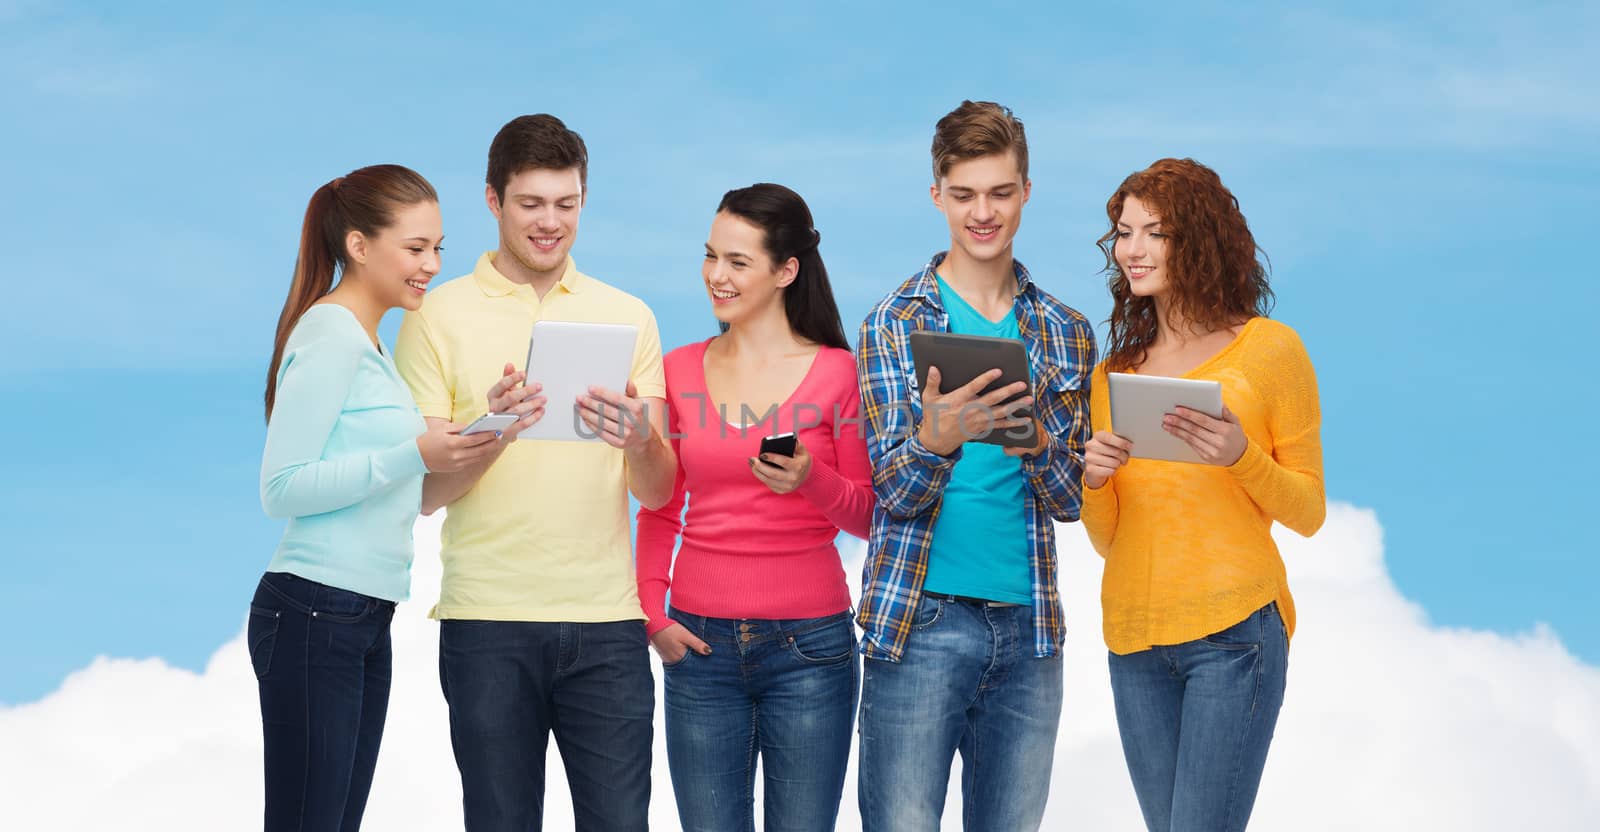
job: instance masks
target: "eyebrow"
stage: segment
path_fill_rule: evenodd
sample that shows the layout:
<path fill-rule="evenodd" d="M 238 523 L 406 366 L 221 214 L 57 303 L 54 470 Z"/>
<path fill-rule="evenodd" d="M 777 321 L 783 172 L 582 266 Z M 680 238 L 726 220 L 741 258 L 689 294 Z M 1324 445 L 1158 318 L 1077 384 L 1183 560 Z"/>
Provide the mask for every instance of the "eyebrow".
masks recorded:
<path fill-rule="evenodd" d="M 544 195 L 528 193 L 514 193 L 509 196 L 510 199 L 523 200 L 521 199 L 542 200 L 546 199 Z M 571 194 L 555 197 L 548 200 L 557 202 L 571 200 L 576 200 L 581 198 L 581 193 L 571 193 Z"/>
<path fill-rule="evenodd" d="M 1146 224 L 1142 228 L 1147 229 L 1160 226 L 1162 222 L 1158 219 Z M 1116 227 L 1123 228 L 1133 228 L 1129 224 L 1119 221 Z"/>
<path fill-rule="evenodd" d="M 1014 182 L 1007 182 L 1001 184 L 990 186 L 987 190 L 992 192 L 1010 188 L 1015 188 L 1019 186 Z M 951 192 L 974 193 L 979 189 L 966 186 L 953 185 L 948 188 Z"/>
<path fill-rule="evenodd" d="M 417 241 L 425 243 L 429 241 L 429 238 L 422 236 L 415 236 L 406 238 L 406 241 Z M 442 234 L 437 242 L 442 243 L 445 237 Z"/>
<path fill-rule="evenodd" d="M 734 257 L 742 257 L 748 259 L 752 259 L 750 255 L 737 251 L 721 252 L 719 256 Z M 705 245 L 706 253 L 714 255 L 718 255 L 719 253 L 715 251 L 709 243 Z"/>

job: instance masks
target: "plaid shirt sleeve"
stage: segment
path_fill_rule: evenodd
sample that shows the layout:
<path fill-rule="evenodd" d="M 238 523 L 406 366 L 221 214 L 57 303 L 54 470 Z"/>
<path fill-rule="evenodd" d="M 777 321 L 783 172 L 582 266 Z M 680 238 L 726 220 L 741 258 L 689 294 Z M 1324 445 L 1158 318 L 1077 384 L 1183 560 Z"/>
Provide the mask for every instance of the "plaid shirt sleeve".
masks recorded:
<path fill-rule="evenodd" d="M 1093 332 L 1086 320 L 1073 311 L 1062 343 L 1051 344 L 1052 372 L 1042 385 L 1040 418 L 1051 434 L 1047 447 L 1035 456 L 1023 457 L 1022 468 L 1031 489 L 1053 520 L 1061 523 L 1079 520 L 1084 449 L 1091 432 L 1089 402 L 1091 373 L 1097 359 Z"/>
<path fill-rule="evenodd" d="M 881 308 L 863 322 L 859 338 L 858 369 L 874 485 L 879 505 L 891 518 L 908 519 L 923 514 L 935 505 L 949 481 L 952 469 L 961 456 L 959 450 L 950 457 L 941 456 L 927 449 L 916 435 L 919 403 L 911 401 L 915 395 L 906 384 L 906 368 L 901 366 L 899 340 L 884 320 L 890 316 Z"/>

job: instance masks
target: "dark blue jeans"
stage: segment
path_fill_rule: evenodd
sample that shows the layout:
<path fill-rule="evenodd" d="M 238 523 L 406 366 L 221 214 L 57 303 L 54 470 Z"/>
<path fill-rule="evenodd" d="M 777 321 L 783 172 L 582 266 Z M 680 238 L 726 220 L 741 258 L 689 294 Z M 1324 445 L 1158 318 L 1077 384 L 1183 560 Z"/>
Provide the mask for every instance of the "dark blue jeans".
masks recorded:
<path fill-rule="evenodd" d="M 709 657 L 687 652 L 681 660 L 665 666 L 666 735 L 669 764 L 682 828 L 694 832 L 729 832 L 754 829 L 754 778 L 758 753 L 763 774 L 764 827 L 769 832 L 834 829 L 848 763 L 858 686 L 858 671 L 853 624 L 848 612 L 812 619 L 786 620 L 709 618 L 675 610 L 670 615 L 713 648 Z"/>
<path fill-rule="evenodd" d="M 440 678 L 449 713 L 452 746 L 462 781 L 465 825 L 468 832 L 523 832 L 542 828 L 546 752 L 550 733 L 554 733 L 571 790 L 576 830 L 647 830 L 655 691 L 643 621 L 579 623 L 444 620 L 440 630 Z"/>
<path fill-rule="evenodd" d="M 247 642 L 258 684 L 263 726 L 265 789 L 264 827 L 267 832 L 329 830 L 352 832 L 360 828 L 383 732 L 392 673 L 390 628 L 396 604 L 284 573 L 269 572 L 262 577 L 250 606 Z"/>
<path fill-rule="evenodd" d="M 1269 604 L 1228 629 L 1194 641 L 1109 657 L 1111 683 L 1124 754 L 1148 830 L 1161 832 L 1243 832 L 1251 813 L 1286 686 L 1287 636 L 1275 604 Z"/>
<path fill-rule="evenodd" d="M 1039 829 L 1046 805 L 1063 698 L 1063 659 L 1059 656 L 1037 658 L 1031 606 L 994 606 L 922 596 L 901 662 L 865 660 L 860 715 L 859 801 L 864 832 L 936 832 L 940 826 L 954 755 L 962 756 L 963 829 L 1014 832 Z"/>

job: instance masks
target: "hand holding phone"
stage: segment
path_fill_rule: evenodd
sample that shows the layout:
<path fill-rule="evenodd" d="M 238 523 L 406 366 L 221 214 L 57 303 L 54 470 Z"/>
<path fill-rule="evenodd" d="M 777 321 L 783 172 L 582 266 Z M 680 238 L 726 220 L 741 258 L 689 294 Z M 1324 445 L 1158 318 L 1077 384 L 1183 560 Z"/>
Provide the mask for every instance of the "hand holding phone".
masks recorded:
<path fill-rule="evenodd" d="M 795 432 L 789 432 L 765 437 L 763 437 L 758 454 L 769 454 L 777 456 L 793 457 L 796 451 L 797 439 Z M 762 463 L 773 467 L 781 467 L 769 462 Z"/>
<path fill-rule="evenodd" d="M 487 413 L 476 420 L 460 431 L 462 437 L 484 432 L 493 432 L 498 433 L 508 428 L 517 421 L 519 415 L 512 413 Z"/>

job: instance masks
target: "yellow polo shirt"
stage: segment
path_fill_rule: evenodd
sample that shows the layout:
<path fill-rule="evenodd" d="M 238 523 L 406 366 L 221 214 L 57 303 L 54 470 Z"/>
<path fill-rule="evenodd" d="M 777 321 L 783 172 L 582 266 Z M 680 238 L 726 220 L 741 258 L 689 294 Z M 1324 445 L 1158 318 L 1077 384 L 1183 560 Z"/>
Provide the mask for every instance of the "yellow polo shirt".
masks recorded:
<path fill-rule="evenodd" d="M 637 597 L 624 454 L 602 442 L 514 441 L 474 487 L 448 507 L 440 544 L 443 569 L 440 600 L 430 613 L 432 618 L 513 621 L 603 622 L 645 618 Z M 539 320 L 633 324 L 638 330 L 631 377 L 640 398 L 666 396 L 660 340 L 654 315 L 641 300 L 579 272 L 570 257 L 561 280 L 541 300 L 530 286 L 513 283 L 497 271 L 486 252 L 470 275 L 452 280 L 427 295 L 420 310 L 405 314 L 395 346 L 394 360 L 424 416 L 469 422 L 487 411 L 487 390 L 500 379 L 507 361 L 524 370 L 532 324 Z M 570 418 L 565 403 L 549 402 L 546 418 Z"/>

